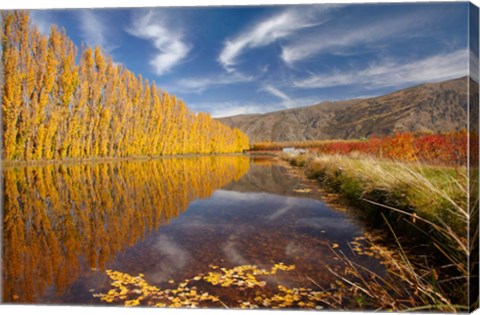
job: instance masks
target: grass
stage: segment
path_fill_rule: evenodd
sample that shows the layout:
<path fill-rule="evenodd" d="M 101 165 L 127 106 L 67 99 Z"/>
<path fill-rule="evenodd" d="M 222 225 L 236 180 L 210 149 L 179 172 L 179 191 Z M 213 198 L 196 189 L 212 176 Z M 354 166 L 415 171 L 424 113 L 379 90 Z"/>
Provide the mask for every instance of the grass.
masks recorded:
<path fill-rule="evenodd" d="M 409 164 L 399 162 L 378 160 L 367 156 L 353 157 L 348 157 L 337 155 L 322 155 L 313 157 L 302 156 L 295 158 L 293 164 L 304 166 L 308 177 L 318 179 L 339 192 L 354 200 L 367 200 L 406 211 L 436 224 L 445 225 L 448 221 L 448 226 L 463 236 L 467 233 L 468 214 L 467 209 L 467 191 L 468 179 L 465 167 L 457 168 L 422 165 L 413 163 Z"/>
<path fill-rule="evenodd" d="M 366 233 L 365 241 L 369 246 L 368 250 L 388 268 L 389 273 L 385 275 L 378 274 L 351 260 L 342 252 L 332 251 L 337 257 L 344 270 L 343 275 L 327 267 L 328 270 L 342 281 L 343 285 L 338 285 L 336 299 L 330 299 L 331 306 L 337 309 L 384 310 L 398 312 L 429 310 L 445 312 L 465 312 L 468 308 L 464 305 L 454 304 L 438 286 L 437 275 L 435 269 L 417 268 L 412 265 L 404 252 L 400 242 L 396 239 L 398 248 L 394 249 L 381 245 L 377 236 Z M 352 299 L 347 297 L 354 297 L 352 305 Z M 387 224 L 391 229 L 391 224 Z"/>
<path fill-rule="evenodd" d="M 308 177 L 317 179 L 327 188 L 344 196 L 354 203 L 357 208 L 363 210 L 367 221 L 374 221 L 386 231 L 390 231 L 393 239 L 397 246 L 397 262 L 392 264 L 396 266 L 397 280 L 408 284 L 417 291 L 416 297 L 423 303 L 421 308 L 439 310 L 463 310 L 468 303 L 467 280 L 469 275 L 467 262 L 469 253 L 467 239 L 469 217 L 468 208 L 468 180 L 466 167 L 453 167 L 433 166 L 416 163 L 405 163 L 387 160 L 382 160 L 362 155 L 345 156 L 335 155 L 310 154 L 294 157 L 284 156 L 292 165 L 302 167 Z M 411 262 L 398 239 L 412 243 L 421 240 L 434 255 L 430 257 L 421 265 Z M 363 288 L 368 291 L 375 287 L 376 292 L 371 292 L 371 296 L 376 296 L 378 301 L 393 300 L 385 298 L 387 290 L 383 292 L 383 298 L 378 298 L 380 285 Z M 359 272 L 355 271 L 350 274 L 357 279 L 362 278 Z M 434 273 L 434 277 L 429 274 L 428 270 Z M 393 307 L 394 311 L 402 308 Z M 390 286 L 384 282 L 385 287 Z"/>

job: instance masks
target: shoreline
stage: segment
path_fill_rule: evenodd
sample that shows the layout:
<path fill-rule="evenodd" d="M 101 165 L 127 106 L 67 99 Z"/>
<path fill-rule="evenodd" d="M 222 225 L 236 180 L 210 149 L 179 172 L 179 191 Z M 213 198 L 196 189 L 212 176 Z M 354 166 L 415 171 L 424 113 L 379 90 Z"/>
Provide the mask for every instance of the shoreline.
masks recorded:
<path fill-rule="evenodd" d="M 224 153 L 202 154 L 194 154 L 172 155 L 146 156 L 115 157 L 80 158 L 73 158 L 57 160 L 33 160 L 29 161 L 21 160 L 1 160 L 1 166 L 6 168 L 13 167 L 47 166 L 48 165 L 65 165 L 89 163 L 108 163 L 126 161 L 146 161 L 166 159 L 179 158 L 211 157 L 222 156 L 253 156 L 252 154 L 244 153 Z"/>
<path fill-rule="evenodd" d="M 408 251 L 408 260 L 416 265 L 419 271 L 426 268 L 420 257 L 429 255 L 428 264 L 441 283 L 449 283 L 441 286 L 450 299 L 460 304 L 467 304 L 464 287 L 465 283 L 452 279 L 464 277 L 467 263 L 466 243 L 461 237 L 461 231 L 466 228 L 465 223 L 461 218 L 461 210 L 456 210 L 455 206 L 467 206 L 455 204 L 466 191 L 450 190 L 454 186 L 459 186 L 455 176 L 461 177 L 454 168 L 448 170 L 428 165 L 417 165 L 417 169 L 411 165 L 387 161 L 324 155 L 323 159 L 315 156 L 279 157 L 300 171 L 306 178 L 316 181 L 324 189 L 345 199 L 347 203 L 357 209 L 367 226 L 388 234 L 388 242 L 400 246 Z M 424 246 L 431 249 L 426 254 Z M 455 269 L 445 267 L 456 265 Z M 438 284 L 436 279 L 430 285 Z M 457 211 L 453 216 L 451 211 Z"/>

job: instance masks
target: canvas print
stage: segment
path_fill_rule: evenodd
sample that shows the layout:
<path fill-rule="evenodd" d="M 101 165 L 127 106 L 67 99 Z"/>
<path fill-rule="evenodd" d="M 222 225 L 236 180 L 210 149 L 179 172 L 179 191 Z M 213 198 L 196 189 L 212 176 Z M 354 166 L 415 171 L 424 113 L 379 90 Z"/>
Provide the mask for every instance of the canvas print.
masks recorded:
<path fill-rule="evenodd" d="M 479 10 L 470 2 L 378 3 L 65 9 L 1 10 L 1 49 L 0 94 L 1 103 L 2 249 L 1 302 L 11 304 L 178 308 L 379 311 L 465 313 L 478 308 L 478 150 Z"/>

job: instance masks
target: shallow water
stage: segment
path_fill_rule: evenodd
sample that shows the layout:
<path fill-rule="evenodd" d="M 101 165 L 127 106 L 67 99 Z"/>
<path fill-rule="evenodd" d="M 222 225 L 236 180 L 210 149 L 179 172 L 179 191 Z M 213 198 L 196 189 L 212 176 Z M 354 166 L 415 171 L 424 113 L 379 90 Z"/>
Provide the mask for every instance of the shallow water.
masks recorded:
<path fill-rule="evenodd" d="M 322 202 L 322 195 L 315 185 L 295 176 L 283 165 L 270 159 L 252 159 L 242 156 L 174 158 L 148 161 L 133 161 L 55 166 L 4 168 L 3 303 L 68 304 L 106 304 L 92 294 L 109 291 L 111 281 L 105 274 L 106 268 L 134 275 L 143 274 L 146 281 L 161 288 L 167 288 L 188 278 L 207 273 L 212 265 L 228 268 L 244 265 L 254 265 L 267 270 L 277 262 L 295 266 L 295 271 L 279 273 L 270 278 L 266 291 L 279 285 L 294 288 L 329 288 L 337 279 L 326 267 L 339 271 L 343 266 L 334 252 L 345 253 L 349 258 L 374 271 L 383 273 L 383 266 L 373 257 L 352 254 L 348 244 L 364 233 L 360 223 Z M 217 288 L 215 293 L 228 305 L 235 306 L 238 293 L 231 288 Z M 242 293 L 245 300 L 249 298 L 248 293 Z"/>

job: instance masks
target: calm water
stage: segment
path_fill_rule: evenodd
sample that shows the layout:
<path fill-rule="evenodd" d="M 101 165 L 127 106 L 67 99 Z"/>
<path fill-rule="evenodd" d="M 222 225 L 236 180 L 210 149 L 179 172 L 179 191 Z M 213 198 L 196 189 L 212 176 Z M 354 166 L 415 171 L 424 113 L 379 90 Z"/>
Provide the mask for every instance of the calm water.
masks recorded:
<path fill-rule="evenodd" d="M 295 271 L 282 273 L 272 279 L 273 283 L 291 287 L 315 288 L 311 280 L 327 288 L 337 279 L 326 267 L 338 270 L 343 268 L 329 247 L 333 245 L 336 251 L 342 251 L 357 262 L 381 273 L 383 268 L 375 258 L 350 254 L 349 243 L 362 234 L 362 226 L 321 201 L 321 194 L 312 184 L 292 175 L 284 166 L 269 159 L 251 159 L 244 156 L 176 158 L 148 161 L 127 161 L 106 163 L 53 166 L 4 168 L 3 205 L 3 303 L 70 304 L 106 304 L 92 294 L 109 291 L 111 281 L 105 274 L 106 268 L 134 275 L 143 273 L 147 282 L 162 288 L 209 271 L 211 265 L 229 268 L 242 265 L 253 265 L 268 269 L 275 263 L 295 264 Z M 216 291 L 228 303 L 235 303 L 231 290 Z"/>

